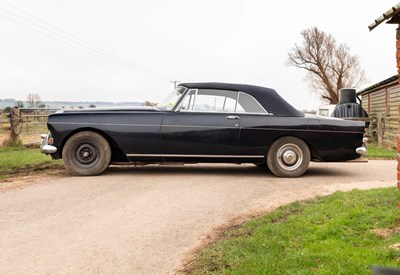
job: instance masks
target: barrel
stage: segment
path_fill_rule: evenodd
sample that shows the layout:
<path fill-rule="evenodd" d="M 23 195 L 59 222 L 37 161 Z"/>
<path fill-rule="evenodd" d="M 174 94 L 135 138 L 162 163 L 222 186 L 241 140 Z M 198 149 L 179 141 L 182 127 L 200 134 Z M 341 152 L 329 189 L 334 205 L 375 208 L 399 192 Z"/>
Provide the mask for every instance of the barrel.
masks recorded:
<path fill-rule="evenodd" d="M 344 89 L 340 89 L 339 94 L 339 106 L 340 104 L 353 103 L 357 103 L 356 98 L 356 91 L 355 89 L 347 88 L 342 88 Z"/>
<path fill-rule="evenodd" d="M 344 103 L 346 104 L 341 104 L 335 107 L 335 108 L 331 116 L 333 117 L 342 118 L 364 118 L 369 117 L 367 113 L 359 104 L 355 103 Z"/>

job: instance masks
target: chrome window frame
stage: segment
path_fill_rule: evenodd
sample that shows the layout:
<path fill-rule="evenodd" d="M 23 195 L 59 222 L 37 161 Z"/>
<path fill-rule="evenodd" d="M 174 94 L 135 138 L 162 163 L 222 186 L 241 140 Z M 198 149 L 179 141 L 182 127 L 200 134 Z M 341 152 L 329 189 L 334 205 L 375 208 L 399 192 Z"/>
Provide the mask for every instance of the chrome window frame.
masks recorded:
<path fill-rule="evenodd" d="M 173 110 L 175 112 L 198 113 L 229 114 L 240 114 L 261 115 L 266 115 L 270 116 L 274 114 L 272 113 L 267 112 L 263 106 L 258 102 L 258 100 L 251 95 L 247 93 L 242 91 L 238 91 L 226 90 L 227 91 L 235 92 L 237 93 L 235 105 L 235 109 L 233 112 L 229 112 L 223 111 L 224 112 L 212 111 L 205 111 L 193 110 L 194 107 L 196 102 L 196 98 L 198 94 L 199 89 L 197 88 L 191 88 L 185 90 L 184 94 L 176 105 Z M 237 112 L 237 107 L 239 103 L 239 99 L 241 93 L 246 95 L 253 99 L 264 112 L 265 113 L 253 112 Z M 181 110 L 180 108 L 183 103 L 185 99 L 190 93 L 191 91 L 195 91 L 194 96 L 195 96 L 193 102 L 191 110 Z"/>
<path fill-rule="evenodd" d="M 240 97 L 240 93 L 245 94 L 254 100 L 261 108 L 264 112 L 265 113 L 251 112 L 238 112 L 239 113 L 257 114 L 270 114 L 270 113 L 266 111 L 264 107 L 258 102 L 258 100 L 251 95 L 247 93 L 240 91 L 238 91 L 237 105 L 238 104 L 239 104 L 238 102 Z M 237 109 L 238 108 L 235 108 L 235 112 L 237 112 Z"/>
<path fill-rule="evenodd" d="M 177 112 L 175 111 L 179 108 L 177 107 L 180 106 L 183 100 L 186 96 L 187 93 L 189 89 L 188 88 L 183 86 L 179 86 L 179 87 L 183 87 L 185 89 L 182 93 L 182 95 L 179 99 L 178 102 L 176 102 L 175 106 L 170 110 L 169 111 L 173 112 Z"/>

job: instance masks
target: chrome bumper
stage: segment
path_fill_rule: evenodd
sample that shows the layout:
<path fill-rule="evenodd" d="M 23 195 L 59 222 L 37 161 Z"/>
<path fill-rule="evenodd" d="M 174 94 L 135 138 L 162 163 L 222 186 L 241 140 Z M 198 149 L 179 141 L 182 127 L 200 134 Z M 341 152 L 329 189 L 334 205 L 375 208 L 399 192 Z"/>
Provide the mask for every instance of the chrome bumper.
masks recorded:
<path fill-rule="evenodd" d="M 57 147 L 54 146 L 49 144 L 48 142 L 49 136 L 48 134 L 42 134 L 41 137 L 42 141 L 41 142 L 40 149 L 42 153 L 48 154 L 52 154 L 57 152 Z"/>
<path fill-rule="evenodd" d="M 367 153 L 367 148 L 365 147 L 360 147 L 356 148 L 356 153 L 362 155 L 368 154 Z"/>
<path fill-rule="evenodd" d="M 359 154 L 363 156 L 367 154 L 368 150 L 367 149 L 367 144 L 368 138 L 366 137 L 363 138 L 363 143 L 361 147 L 356 148 L 356 150 L 355 150 L 357 154 Z"/>

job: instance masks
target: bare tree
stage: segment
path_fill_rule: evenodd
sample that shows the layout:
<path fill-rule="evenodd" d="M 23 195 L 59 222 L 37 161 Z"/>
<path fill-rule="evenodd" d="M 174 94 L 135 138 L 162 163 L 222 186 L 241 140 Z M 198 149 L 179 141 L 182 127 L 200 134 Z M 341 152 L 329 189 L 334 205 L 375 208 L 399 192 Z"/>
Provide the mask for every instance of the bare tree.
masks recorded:
<path fill-rule="evenodd" d="M 307 78 L 312 89 L 320 94 L 323 100 L 327 101 L 331 104 L 338 104 L 338 91 L 342 88 L 355 88 L 362 84 L 365 80 L 365 75 L 360 65 L 358 56 L 350 54 L 350 48 L 345 44 L 337 44 L 332 35 L 326 33 L 316 27 L 312 27 L 301 32 L 303 39 L 302 45 L 295 44 L 295 45 L 288 54 L 288 64 L 299 68 L 307 70 Z"/>
<path fill-rule="evenodd" d="M 41 97 L 36 93 L 29 93 L 27 96 L 27 101 L 29 105 L 29 107 L 36 107 L 40 104 L 41 100 Z"/>
<path fill-rule="evenodd" d="M 23 101 L 19 100 L 16 102 L 16 106 L 20 108 L 23 108 L 24 106 L 24 105 Z"/>

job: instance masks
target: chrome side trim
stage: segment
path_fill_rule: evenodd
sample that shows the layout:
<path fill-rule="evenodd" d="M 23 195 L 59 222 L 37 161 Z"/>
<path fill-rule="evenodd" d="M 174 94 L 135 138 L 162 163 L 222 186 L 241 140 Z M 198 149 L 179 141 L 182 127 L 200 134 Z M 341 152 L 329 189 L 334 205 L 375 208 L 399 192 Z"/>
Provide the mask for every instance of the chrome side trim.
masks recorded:
<path fill-rule="evenodd" d="M 181 157 L 200 158 L 264 158 L 264 155 L 199 155 L 179 154 L 127 154 L 128 157 Z"/>
<path fill-rule="evenodd" d="M 208 128 L 225 129 L 237 129 L 237 127 L 213 126 L 194 125 L 162 125 L 162 127 L 166 127 L 183 128 Z"/>
<path fill-rule="evenodd" d="M 323 133 L 321 132 L 328 133 L 359 133 L 361 132 L 351 131 L 344 131 L 326 130 L 322 130 L 304 129 L 298 129 L 280 128 L 263 128 L 253 127 L 255 128 L 249 127 L 242 127 L 241 130 L 258 130 L 277 131 L 282 131 L 301 132 L 314 132 Z"/>
<path fill-rule="evenodd" d="M 147 124 L 127 124 L 109 123 L 93 123 L 87 122 L 83 123 L 75 122 L 52 122 L 52 124 L 56 124 L 63 125 L 67 124 L 70 125 L 94 125 L 105 126 L 103 125 L 112 126 L 123 126 L 142 127 L 160 127 L 160 125 L 154 125 L 156 124 L 151 125 Z"/>

